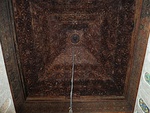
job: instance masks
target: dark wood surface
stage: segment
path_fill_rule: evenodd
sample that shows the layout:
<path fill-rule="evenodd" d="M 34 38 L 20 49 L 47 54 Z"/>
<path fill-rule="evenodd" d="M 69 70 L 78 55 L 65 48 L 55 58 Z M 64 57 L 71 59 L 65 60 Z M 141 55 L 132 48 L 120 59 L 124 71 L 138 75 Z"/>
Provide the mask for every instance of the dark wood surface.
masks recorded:
<path fill-rule="evenodd" d="M 111 113 L 115 112 L 117 113 L 122 112 L 131 113 L 130 108 L 131 110 L 131 106 L 130 106 L 124 101 L 117 101 L 119 100 L 113 101 L 105 101 L 101 100 L 101 103 L 97 104 L 97 101 L 93 102 L 74 102 L 73 107 L 73 112 L 76 113 L 101 113 L 105 112 L 106 113 L 111 112 Z M 40 102 L 29 102 L 25 104 L 25 110 L 24 108 L 23 113 L 68 113 L 68 110 L 69 102 L 58 102 L 50 103 L 42 102 L 38 101 Z M 114 107 L 115 106 L 117 107 Z"/>
<path fill-rule="evenodd" d="M 2 0 L 0 3 L 2 13 L 0 14 L 1 40 L 7 72 L 14 102 L 17 113 L 43 113 L 68 112 L 69 100 L 68 95 L 70 78 L 69 78 L 71 63 L 71 56 L 70 52 L 72 47 L 74 46 L 77 53 L 85 59 L 76 60 L 76 72 L 75 84 L 76 82 L 74 100 L 74 112 L 79 113 L 94 113 L 101 112 L 124 113 L 133 112 L 142 66 L 148 38 L 150 17 L 149 10 L 149 0 L 136 0 L 135 4 L 133 0 L 117 1 L 119 0 L 109 0 L 102 1 L 92 0 L 88 0 L 88 2 L 80 0 L 74 0 L 69 2 L 59 0 L 55 1 L 51 0 L 49 1 L 41 0 L 37 1 L 23 0 Z M 72 44 L 70 40 L 71 34 L 77 34 L 81 37 L 77 44 Z M 64 66 L 64 58 L 67 62 Z M 89 73 L 88 77 L 85 73 Z M 85 65 L 86 62 L 89 65 Z M 54 86 L 52 88 L 48 86 Z"/>
<path fill-rule="evenodd" d="M 135 18 L 140 18 L 135 21 L 137 23 L 134 30 L 133 35 L 134 41 L 131 43 L 134 43 L 133 50 L 132 62 L 129 68 L 131 70 L 131 74 L 129 79 L 130 81 L 129 86 L 127 92 L 127 100 L 131 103 L 129 104 L 134 105 L 136 100 L 137 93 L 140 80 L 142 69 L 144 61 L 147 45 L 148 40 L 150 31 L 150 6 L 147 4 L 150 4 L 150 1 L 148 0 L 145 0 L 141 1 L 137 1 L 137 4 L 142 4 L 142 6 L 135 5 L 137 10 L 135 14 Z"/>
<path fill-rule="evenodd" d="M 5 1 L 0 1 L 0 35 L 0 39 L 2 47 L 3 55 L 4 55 L 4 59 L 6 67 L 8 77 L 10 85 L 11 91 L 13 97 L 14 103 L 16 110 L 17 113 L 21 113 L 20 112 L 22 109 L 24 101 L 25 101 L 24 94 L 22 86 L 21 76 L 20 76 L 17 57 L 15 51 L 15 42 L 14 37 L 16 36 L 15 33 L 14 22 L 12 13 L 12 5 L 10 1 L 4 0 Z"/>
<path fill-rule="evenodd" d="M 125 82 L 127 74 L 127 67 L 129 62 L 130 56 L 130 50 L 133 27 L 134 27 L 134 19 L 135 1 L 133 0 L 128 1 L 112 0 L 98 1 L 94 0 L 88 1 L 77 0 L 73 1 L 46 1 L 42 0 L 36 1 L 17 0 L 13 0 L 14 12 L 14 17 L 17 35 L 16 42 L 18 46 L 18 54 L 20 58 L 22 74 L 24 78 L 26 90 L 28 97 L 32 97 L 57 96 L 68 96 L 70 92 L 70 85 L 72 61 L 72 49 L 74 46 L 75 56 L 76 54 L 75 61 L 74 94 L 78 96 L 87 96 L 91 95 L 96 96 L 109 96 L 111 95 L 122 96 L 124 92 Z M 71 36 L 75 34 L 79 35 L 79 42 L 75 44 L 71 42 Z"/>

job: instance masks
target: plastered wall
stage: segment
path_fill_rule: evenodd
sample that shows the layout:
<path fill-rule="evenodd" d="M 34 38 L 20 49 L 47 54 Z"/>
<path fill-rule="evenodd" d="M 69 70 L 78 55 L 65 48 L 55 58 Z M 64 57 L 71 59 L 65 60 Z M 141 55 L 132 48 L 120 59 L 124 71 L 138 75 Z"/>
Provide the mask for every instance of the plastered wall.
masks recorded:
<path fill-rule="evenodd" d="M 0 113 L 15 113 L 14 105 L 13 104 L 12 97 L 10 91 L 10 89 L 7 76 L 6 73 L 4 62 L 2 53 L 1 44 L 0 47 Z"/>
<path fill-rule="evenodd" d="M 135 107 L 134 113 L 150 113 L 150 36 L 149 34 L 149 39 L 147 47 L 147 49 L 144 62 L 143 68 L 142 70 L 140 83 L 137 97 Z M 138 66 L 137 67 L 138 69 Z"/>

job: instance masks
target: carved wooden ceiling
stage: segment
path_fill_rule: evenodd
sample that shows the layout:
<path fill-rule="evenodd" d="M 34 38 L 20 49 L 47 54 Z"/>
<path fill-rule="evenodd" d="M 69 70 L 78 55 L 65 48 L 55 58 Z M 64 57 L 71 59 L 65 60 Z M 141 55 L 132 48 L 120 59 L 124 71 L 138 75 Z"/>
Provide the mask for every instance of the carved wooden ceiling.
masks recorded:
<path fill-rule="evenodd" d="M 20 67 L 24 81 L 25 90 L 29 98 L 30 97 L 36 97 L 65 96 L 65 97 L 69 96 L 70 90 L 70 85 L 72 62 L 72 46 L 75 50 L 75 66 L 74 89 L 74 96 L 78 97 L 83 96 L 123 96 L 126 85 L 127 69 L 130 58 L 131 37 L 134 24 L 134 12 L 135 0 L 13 0 L 15 24 L 16 27 L 18 52 Z M 78 35 L 79 38 L 77 43 L 72 43 L 71 38 L 74 35 Z"/>

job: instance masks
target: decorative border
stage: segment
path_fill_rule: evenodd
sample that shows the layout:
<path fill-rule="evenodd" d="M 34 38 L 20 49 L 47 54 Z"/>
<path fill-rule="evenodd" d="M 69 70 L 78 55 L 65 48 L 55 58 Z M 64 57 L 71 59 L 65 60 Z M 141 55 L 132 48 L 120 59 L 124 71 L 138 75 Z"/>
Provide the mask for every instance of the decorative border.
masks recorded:
<path fill-rule="evenodd" d="M 11 91 L 14 103 L 16 110 L 17 113 L 21 113 L 20 112 L 23 106 L 24 101 L 24 94 L 22 86 L 22 83 L 18 66 L 17 57 L 15 54 L 15 48 L 14 41 L 15 43 L 14 37 L 16 36 L 15 33 L 14 22 L 12 16 L 13 18 L 12 9 L 11 11 L 12 7 L 11 2 L 10 0 L 4 0 L 0 1 L 0 20 L 0 39 L 2 46 L 2 47 L 6 69 L 9 81 Z"/>
<path fill-rule="evenodd" d="M 136 22 L 135 25 L 135 30 L 133 34 L 133 44 L 135 41 L 135 45 L 133 48 L 133 60 L 131 63 L 129 72 L 131 71 L 128 81 L 130 81 L 127 90 L 128 91 L 125 95 L 126 99 L 120 100 L 101 100 L 94 102 L 90 102 L 82 103 L 78 102 L 74 103 L 76 109 L 78 109 L 78 112 L 85 112 L 84 109 L 88 110 L 88 108 L 92 108 L 89 112 L 94 113 L 101 111 L 101 112 L 105 111 L 112 112 L 132 112 L 133 111 L 136 98 L 137 90 L 139 83 L 142 68 L 146 49 L 146 44 L 148 39 L 150 24 L 150 4 L 149 6 L 150 2 L 149 0 L 136 0 L 137 4 L 136 3 L 137 9 L 137 14 L 135 17 Z M 69 102 L 63 103 L 65 102 L 46 103 L 48 102 L 38 103 L 36 102 L 38 101 L 25 101 L 23 88 L 22 84 L 22 80 L 18 66 L 17 57 L 15 53 L 15 43 L 14 45 L 16 34 L 15 36 L 14 19 L 13 21 L 12 5 L 11 0 L 1 0 L 0 3 L 0 22 L 3 24 L 0 24 L 0 34 L 4 57 L 5 62 L 8 76 L 15 106 L 16 110 L 17 113 L 19 113 L 23 111 L 23 105 L 27 112 L 25 113 L 36 113 L 41 113 L 40 109 L 41 110 L 46 112 L 46 110 L 53 113 L 55 108 L 58 111 L 54 111 L 56 112 L 62 112 L 60 113 L 67 112 L 63 110 L 66 109 L 69 103 Z M 142 13 L 140 19 L 139 17 L 141 10 L 141 6 L 143 2 L 142 11 Z"/>
<path fill-rule="evenodd" d="M 144 76 L 146 82 L 150 85 L 150 75 L 147 71 Z"/>
<path fill-rule="evenodd" d="M 137 12 L 135 16 L 136 17 L 135 21 L 137 26 L 135 26 L 136 28 L 134 29 L 136 29 L 133 35 L 134 38 L 135 36 L 135 40 L 132 42 L 135 43 L 135 44 L 133 48 L 133 57 L 131 62 L 132 62 L 130 66 L 130 75 L 129 80 L 133 82 L 130 82 L 129 85 L 127 94 L 127 98 L 128 102 L 132 105 L 135 105 L 136 98 L 139 85 L 139 83 L 141 76 L 142 69 L 145 56 L 148 41 L 150 29 L 150 1 L 148 0 L 138 0 L 136 6 L 137 6 L 136 10 L 137 8 Z M 139 7 L 138 4 L 142 4 L 141 10 L 139 10 L 138 9 L 140 9 L 140 5 Z M 141 13 L 141 14 L 139 13 L 140 11 Z M 141 17 L 138 17 L 139 16 Z"/>
<path fill-rule="evenodd" d="M 139 105 L 141 109 L 142 109 L 144 113 L 150 113 L 150 110 L 145 103 L 141 97 L 139 100 Z"/>

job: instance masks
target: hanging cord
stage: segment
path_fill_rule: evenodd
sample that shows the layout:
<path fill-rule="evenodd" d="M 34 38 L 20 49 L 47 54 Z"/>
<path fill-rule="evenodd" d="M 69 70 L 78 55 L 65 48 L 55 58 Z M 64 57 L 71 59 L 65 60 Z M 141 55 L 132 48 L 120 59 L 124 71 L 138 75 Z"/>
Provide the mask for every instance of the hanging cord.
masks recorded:
<path fill-rule="evenodd" d="M 74 48 L 73 46 L 72 53 L 72 74 L 71 81 L 71 85 L 70 98 L 70 102 L 69 113 L 73 113 L 72 105 L 73 103 L 73 87 L 74 83 L 73 85 L 74 79 L 74 73 L 75 61 Z"/>

